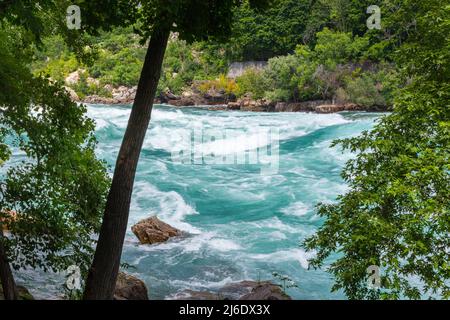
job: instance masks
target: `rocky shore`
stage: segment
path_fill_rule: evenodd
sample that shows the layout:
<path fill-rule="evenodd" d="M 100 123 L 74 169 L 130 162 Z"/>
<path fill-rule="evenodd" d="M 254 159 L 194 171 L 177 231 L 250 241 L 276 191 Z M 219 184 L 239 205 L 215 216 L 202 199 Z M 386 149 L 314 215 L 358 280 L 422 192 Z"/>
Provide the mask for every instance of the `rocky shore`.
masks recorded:
<path fill-rule="evenodd" d="M 209 106 L 211 110 L 234 110 L 261 112 L 302 112 L 331 113 L 343 111 L 358 111 L 379 112 L 390 111 L 390 108 L 385 106 L 373 106 L 369 107 L 363 106 L 353 103 L 340 103 L 329 100 L 317 100 L 298 102 L 279 102 L 262 99 L 254 99 L 245 96 L 239 99 L 234 96 L 221 91 L 211 90 L 204 93 L 194 89 L 183 92 L 181 95 L 176 95 L 170 92 L 163 93 L 156 97 L 154 103 L 159 104 L 165 104 L 177 107 Z M 111 105 L 115 104 L 122 105 L 132 104 L 136 94 L 137 87 L 135 86 L 130 88 L 122 86 L 114 88 L 108 85 L 104 88 L 110 92 L 110 97 L 104 97 L 96 95 L 87 96 L 82 99 L 80 99 L 74 90 L 68 87 L 66 89 L 74 101 L 92 104 L 107 104 Z"/>

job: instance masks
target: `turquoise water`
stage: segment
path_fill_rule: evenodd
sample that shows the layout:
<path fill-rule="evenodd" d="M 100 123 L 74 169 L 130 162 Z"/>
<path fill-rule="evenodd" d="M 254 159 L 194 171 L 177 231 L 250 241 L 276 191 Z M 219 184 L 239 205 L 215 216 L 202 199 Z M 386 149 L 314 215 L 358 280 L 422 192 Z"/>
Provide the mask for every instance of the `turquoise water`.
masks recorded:
<path fill-rule="evenodd" d="M 319 201 L 333 201 L 337 195 L 346 191 L 346 186 L 340 177 L 341 168 L 351 155 L 341 153 L 339 149 L 329 147 L 333 139 L 352 136 L 372 127 L 379 114 L 361 113 L 345 113 L 324 115 L 301 113 L 262 113 L 231 111 L 213 111 L 197 108 L 175 108 L 158 105 L 153 112 L 151 125 L 147 133 L 136 177 L 129 223 L 122 260 L 134 267 L 127 271 L 136 275 L 147 283 L 152 299 L 167 299 L 183 289 L 215 291 L 228 282 L 249 279 L 273 279 L 272 272 L 285 274 L 295 281 L 299 288 L 288 289 L 288 293 L 295 299 L 330 299 L 343 298 L 342 293 L 330 293 L 332 282 L 331 276 L 322 270 L 307 270 L 309 254 L 298 245 L 304 238 L 314 233 L 323 221 L 315 215 L 314 206 Z M 259 165 L 230 165 L 182 164 L 172 161 L 171 152 L 174 146 L 183 146 L 183 138 L 190 135 L 192 128 L 224 131 L 228 129 L 238 130 L 243 137 L 250 137 L 261 128 L 277 128 L 279 132 L 279 169 L 275 174 L 262 174 Z M 129 107 L 92 105 L 87 113 L 97 121 L 96 133 L 99 140 L 98 155 L 114 165 L 130 112 Z M 182 230 L 189 232 L 189 236 L 158 245 L 140 245 L 130 229 L 134 223 L 155 214 L 162 220 Z M 56 286 L 56 282 L 37 281 L 35 274 L 25 273 L 20 276 L 24 282 L 46 283 L 47 291 Z M 230 141 L 216 142 L 205 147 L 209 150 L 225 145 Z M 40 288 L 33 288 L 33 292 L 39 296 Z"/>

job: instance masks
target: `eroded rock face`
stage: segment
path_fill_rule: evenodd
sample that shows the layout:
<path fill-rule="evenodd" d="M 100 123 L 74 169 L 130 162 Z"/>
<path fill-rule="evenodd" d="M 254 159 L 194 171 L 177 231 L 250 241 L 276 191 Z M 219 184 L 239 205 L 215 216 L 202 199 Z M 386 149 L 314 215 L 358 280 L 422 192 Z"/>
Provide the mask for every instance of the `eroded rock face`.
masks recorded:
<path fill-rule="evenodd" d="M 149 300 L 147 287 L 143 281 L 131 275 L 129 275 L 123 272 L 119 272 L 117 280 L 116 285 L 114 296 L 114 300 Z"/>
<path fill-rule="evenodd" d="M 181 231 L 165 223 L 160 220 L 155 216 L 142 220 L 136 224 L 131 228 L 133 233 L 134 233 L 142 244 L 150 244 L 159 243 L 167 241 L 171 237 L 179 236 L 183 233 Z"/>

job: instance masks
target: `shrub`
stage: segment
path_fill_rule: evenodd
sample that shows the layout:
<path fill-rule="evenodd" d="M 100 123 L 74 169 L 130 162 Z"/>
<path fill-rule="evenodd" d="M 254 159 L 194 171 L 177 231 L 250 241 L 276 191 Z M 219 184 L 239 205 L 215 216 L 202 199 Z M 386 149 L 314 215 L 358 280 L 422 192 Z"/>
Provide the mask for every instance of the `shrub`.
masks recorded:
<path fill-rule="evenodd" d="M 366 73 L 360 77 L 353 79 L 348 79 L 346 85 L 346 92 L 350 100 L 351 101 L 360 105 L 365 106 L 383 106 L 387 104 L 384 98 L 381 94 L 379 90 L 378 84 L 372 76 Z"/>
<path fill-rule="evenodd" d="M 239 91 L 239 87 L 235 80 L 233 79 L 227 78 L 225 75 L 221 74 L 217 79 L 213 80 L 209 80 L 201 82 L 197 87 L 198 90 L 203 93 L 206 93 L 211 90 L 222 91 L 225 93 L 231 95 L 229 94 L 237 95 Z"/>
<path fill-rule="evenodd" d="M 241 96 L 245 94 L 249 94 L 253 99 L 260 99 L 264 97 L 266 92 L 268 89 L 268 82 L 263 71 L 257 70 L 253 68 L 245 70 L 243 74 L 236 79 L 237 84 L 239 88 L 238 92 L 238 96 Z"/>

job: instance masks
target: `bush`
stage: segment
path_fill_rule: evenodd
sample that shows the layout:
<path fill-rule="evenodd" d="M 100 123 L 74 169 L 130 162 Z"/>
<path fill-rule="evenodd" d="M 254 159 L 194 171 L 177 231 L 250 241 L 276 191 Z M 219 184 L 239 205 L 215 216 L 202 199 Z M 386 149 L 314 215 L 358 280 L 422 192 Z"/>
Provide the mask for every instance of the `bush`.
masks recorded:
<path fill-rule="evenodd" d="M 378 84 L 372 76 L 366 73 L 359 77 L 355 79 L 348 79 L 346 85 L 346 92 L 350 101 L 366 107 L 375 106 L 382 106 L 386 105 L 386 101 L 380 92 L 378 88 Z"/>
<path fill-rule="evenodd" d="M 205 93 L 206 93 L 211 90 L 220 91 L 221 91 L 229 95 L 237 95 L 239 91 L 239 87 L 235 80 L 233 79 L 227 78 L 225 75 L 221 74 L 218 79 L 204 81 L 199 84 L 198 84 L 197 88 L 200 92 Z"/>
<path fill-rule="evenodd" d="M 291 100 L 297 100 L 299 91 L 298 85 L 300 74 L 298 73 L 300 65 L 300 60 L 294 55 L 289 55 L 272 58 L 268 61 L 268 65 L 264 72 L 264 74 L 267 79 L 269 89 L 265 96 L 270 99 L 276 97 L 280 100 L 286 101 Z"/>
<path fill-rule="evenodd" d="M 266 92 L 268 89 L 268 82 L 264 72 L 253 68 L 245 70 L 241 76 L 237 77 L 236 81 L 239 88 L 238 92 L 238 96 L 241 96 L 245 94 L 249 94 L 253 99 L 260 99 L 264 97 Z"/>

